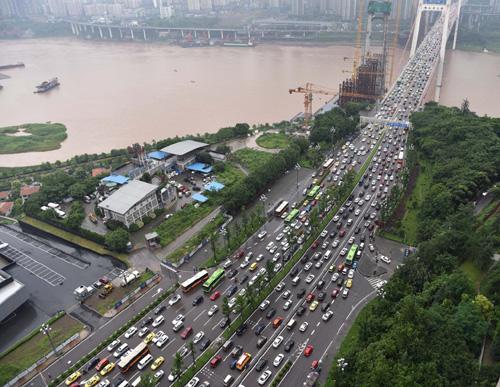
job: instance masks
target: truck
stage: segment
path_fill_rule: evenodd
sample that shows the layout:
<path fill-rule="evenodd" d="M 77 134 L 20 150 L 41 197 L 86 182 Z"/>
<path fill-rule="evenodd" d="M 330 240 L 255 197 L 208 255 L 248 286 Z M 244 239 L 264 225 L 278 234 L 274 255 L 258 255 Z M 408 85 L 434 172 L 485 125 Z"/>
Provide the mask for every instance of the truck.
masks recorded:
<path fill-rule="evenodd" d="M 92 286 L 87 286 L 81 285 L 75 289 L 73 293 L 77 299 L 77 300 L 82 301 L 86 299 L 92 295 L 95 290 Z"/>
<path fill-rule="evenodd" d="M 139 271 L 135 270 L 131 272 L 124 272 L 123 277 L 121 282 L 121 286 L 124 287 L 126 286 L 139 277 L 140 275 Z"/>
<path fill-rule="evenodd" d="M 312 387 L 316 386 L 316 383 L 319 377 L 319 373 L 315 371 L 311 371 L 307 376 L 306 381 L 304 381 L 303 386 L 306 387 Z"/>

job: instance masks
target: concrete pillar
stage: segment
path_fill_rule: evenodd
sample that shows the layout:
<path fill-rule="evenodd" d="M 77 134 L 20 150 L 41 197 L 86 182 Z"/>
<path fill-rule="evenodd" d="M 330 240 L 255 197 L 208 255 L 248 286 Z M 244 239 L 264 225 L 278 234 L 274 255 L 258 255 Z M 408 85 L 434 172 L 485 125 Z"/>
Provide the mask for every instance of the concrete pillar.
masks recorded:
<path fill-rule="evenodd" d="M 369 14 L 368 13 L 367 21 L 366 32 L 365 45 L 364 50 L 362 53 L 362 58 L 364 58 L 370 51 L 371 38 L 372 30 L 372 21 L 373 15 Z"/>
<path fill-rule="evenodd" d="M 455 29 L 454 33 L 453 44 L 452 49 L 455 50 L 456 48 L 456 44 L 458 31 L 458 27 L 460 19 L 461 6 L 462 0 L 459 0 L 458 4 L 457 13 L 455 24 Z"/>
<path fill-rule="evenodd" d="M 222 41 L 224 38 L 224 33 L 222 30 L 220 32 L 221 36 Z"/>
<path fill-rule="evenodd" d="M 113 38 L 111 27 L 108 27 L 108 30 L 110 39 L 114 39 Z"/>
<path fill-rule="evenodd" d="M 80 33 L 78 26 L 78 24 L 75 24 L 75 28 L 76 34 L 78 37 Z"/>
<path fill-rule="evenodd" d="M 212 39 L 211 38 L 210 30 L 207 30 L 207 33 L 208 39 Z"/>
<path fill-rule="evenodd" d="M 444 69 L 444 65 L 446 46 L 448 34 L 448 28 L 450 8 L 450 0 L 447 0 L 447 4 L 444 9 L 444 19 L 442 31 L 442 37 L 440 51 L 438 66 L 437 71 L 438 71 L 436 80 L 435 97 L 435 101 L 439 102 L 440 97 L 440 93 L 442 85 L 442 81 Z"/>
<path fill-rule="evenodd" d="M 422 5 L 420 1 L 417 10 L 417 12 L 414 29 L 411 47 L 410 53 L 410 57 L 411 59 L 414 55 L 417 47 L 418 38 L 419 34 L 421 17 L 422 13 Z"/>
<path fill-rule="evenodd" d="M 181 37 L 184 38 L 184 30 L 181 29 Z"/>
<path fill-rule="evenodd" d="M 194 38 L 197 39 L 197 30 L 194 30 Z"/>
<path fill-rule="evenodd" d="M 234 35 L 234 40 L 237 40 L 237 34 L 235 30 Z"/>
<path fill-rule="evenodd" d="M 103 32 L 101 27 L 98 27 L 100 38 L 103 39 Z"/>
<path fill-rule="evenodd" d="M 134 32 L 132 28 L 130 29 L 131 35 L 132 40 L 134 40 Z"/>
<path fill-rule="evenodd" d="M 92 34 L 94 34 L 95 30 L 94 32 L 94 27 L 92 24 L 91 29 Z"/>
<path fill-rule="evenodd" d="M 121 28 L 119 28 L 120 39 L 123 39 L 123 32 Z"/>
<path fill-rule="evenodd" d="M 147 40 L 146 31 L 147 30 L 143 29 L 143 35 L 145 42 Z"/>
<path fill-rule="evenodd" d="M 261 38 L 264 38 L 265 34 L 263 30 L 261 33 Z"/>
<path fill-rule="evenodd" d="M 70 24 L 72 30 L 72 34 L 75 35 L 76 35 L 76 31 L 75 30 L 74 25 L 75 24 L 71 23 Z"/>

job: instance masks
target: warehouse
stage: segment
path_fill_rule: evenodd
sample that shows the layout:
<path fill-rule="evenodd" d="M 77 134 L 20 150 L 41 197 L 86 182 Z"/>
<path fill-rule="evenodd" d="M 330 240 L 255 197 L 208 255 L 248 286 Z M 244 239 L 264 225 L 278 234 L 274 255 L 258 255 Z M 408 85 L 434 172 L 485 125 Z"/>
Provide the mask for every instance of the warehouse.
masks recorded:
<path fill-rule="evenodd" d="M 179 170 L 183 171 L 186 170 L 188 165 L 195 162 L 196 156 L 200 151 L 205 150 L 209 146 L 208 144 L 192 140 L 186 140 L 168 146 L 161 149 L 161 151 L 168 154 L 172 156 L 176 163 Z"/>

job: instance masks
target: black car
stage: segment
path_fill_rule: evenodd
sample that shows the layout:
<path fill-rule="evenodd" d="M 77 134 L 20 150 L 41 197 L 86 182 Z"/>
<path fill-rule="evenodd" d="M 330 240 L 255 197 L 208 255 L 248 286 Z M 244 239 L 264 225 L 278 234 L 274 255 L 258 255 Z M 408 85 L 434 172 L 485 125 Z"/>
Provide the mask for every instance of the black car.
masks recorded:
<path fill-rule="evenodd" d="M 155 309 L 154 314 L 157 315 L 159 314 L 166 309 L 166 306 L 165 305 L 161 305 L 159 306 Z"/>
<path fill-rule="evenodd" d="M 267 319 L 271 319 L 275 314 L 276 313 L 276 309 L 273 308 L 271 309 L 267 312 L 266 317 Z"/>
<path fill-rule="evenodd" d="M 332 231 L 331 233 L 330 231 L 329 237 L 333 239 L 334 238 L 336 237 L 337 233 L 336 231 Z"/>
<path fill-rule="evenodd" d="M 361 231 L 360 227 L 357 227 L 355 230 L 355 234 L 357 234 Z"/>
<path fill-rule="evenodd" d="M 325 283 L 323 280 L 320 280 L 317 285 L 317 289 L 322 289 L 324 287 Z"/>
<path fill-rule="evenodd" d="M 237 336 L 240 336 L 244 334 L 248 327 L 248 326 L 246 322 L 244 323 L 240 326 L 238 328 L 236 331 Z"/>
<path fill-rule="evenodd" d="M 321 253 L 317 252 L 316 252 L 313 257 L 314 262 L 315 261 L 318 261 L 321 257 Z"/>
<path fill-rule="evenodd" d="M 263 346 L 264 346 L 268 339 L 266 338 L 268 337 L 262 336 L 258 339 L 257 344 L 257 348 L 259 348 L 259 349 Z"/>
<path fill-rule="evenodd" d="M 203 296 L 200 295 L 193 299 L 192 304 L 194 306 L 196 306 L 203 302 L 204 299 Z"/>
<path fill-rule="evenodd" d="M 325 302 L 321 304 L 321 310 L 322 312 L 326 312 L 326 309 L 327 311 L 330 305 L 330 303 L 326 302 Z"/>
<path fill-rule="evenodd" d="M 366 214 L 365 212 L 364 217 L 365 220 L 369 218 L 369 214 L 367 212 Z"/>
<path fill-rule="evenodd" d="M 343 219 L 347 219 L 349 215 L 350 214 L 346 212 L 346 214 L 345 212 L 342 216 Z"/>
<path fill-rule="evenodd" d="M 294 344 L 294 340 L 289 340 L 285 343 L 284 348 L 285 352 L 290 352 L 293 347 L 295 343 Z"/>
<path fill-rule="evenodd" d="M 300 298 L 304 297 L 306 292 L 306 290 L 307 289 L 303 288 L 302 289 L 301 288 L 297 294 L 297 297 Z"/>
<path fill-rule="evenodd" d="M 207 349 L 211 342 L 211 340 L 210 339 L 206 339 L 202 341 L 200 345 L 200 350 L 201 352 Z"/>
<path fill-rule="evenodd" d="M 228 317 L 223 318 L 220 322 L 219 325 L 219 326 L 222 330 L 223 329 L 230 323 L 230 318 Z"/>
<path fill-rule="evenodd" d="M 295 266 L 291 271 L 290 273 L 291 277 L 295 277 L 298 273 L 299 271 L 299 267 Z"/>
<path fill-rule="evenodd" d="M 226 294 L 227 294 L 228 297 L 230 297 L 234 295 L 237 291 L 238 290 L 238 286 L 236 285 L 234 285 L 228 289 Z"/>
<path fill-rule="evenodd" d="M 265 323 L 260 323 L 255 327 L 254 332 L 256 335 L 260 335 L 263 331 L 265 329 L 266 325 Z"/>
<path fill-rule="evenodd" d="M 267 364 L 267 360 L 266 359 L 262 359 L 256 364 L 255 369 L 258 372 L 260 372 L 265 368 Z"/>
<path fill-rule="evenodd" d="M 305 313 L 306 309 L 307 308 L 303 305 L 301 305 L 297 310 L 296 314 L 299 316 L 301 316 Z"/>
<path fill-rule="evenodd" d="M 309 259 L 310 258 L 306 255 L 305 255 L 301 258 L 300 262 L 303 264 L 307 263 Z"/>
<path fill-rule="evenodd" d="M 141 327 L 145 327 L 145 326 L 150 324 L 153 322 L 154 318 L 151 316 L 147 317 L 141 324 Z"/>
<path fill-rule="evenodd" d="M 365 234 L 361 235 L 360 240 L 361 242 L 365 242 L 365 235 L 363 235 Z"/>
<path fill-rule="evenodd" d="M 245 275 L 242 276 L 239 280 L 240 284 L 242 284 L 246 282 L 249 278 L 249 276 L 245 274 Z"/>
<path fill-rule="evenodd" d="M 232 278 L 236 276 L 238 272 L 238 270 L 234 269 L 230 269 L 232 270 L 229 270 L 227 274 L 228 276 L 228 278 Z"/>
<path fill-rule="evenodd" d="M 90 372 L 99 362 L 101 359 L 99 357 L 95 357 L 97 358 L 94 358 L 86 365 L 85 370 L 86 372 Z"/>
<path fill-rule="evenodd" d="M 339 277 L 339 279 L 337 281 L 337 286 L 340 287 L 341 287 L 344 281 L 344 278 L 343 277 Z"/>
<path fill-rule="evenodd" d="M 322 291 L 323 292 L 319 292 L 317 298 L 319 301 L 323 301 L 325 298 L 326 297 L 326 293 Z"/>
<path fill-rule="evenodd" d="M 348 209 L 349 212 L 353 212 L 355 207 L 353 206 L 355 205 L 351 205 Z"/>

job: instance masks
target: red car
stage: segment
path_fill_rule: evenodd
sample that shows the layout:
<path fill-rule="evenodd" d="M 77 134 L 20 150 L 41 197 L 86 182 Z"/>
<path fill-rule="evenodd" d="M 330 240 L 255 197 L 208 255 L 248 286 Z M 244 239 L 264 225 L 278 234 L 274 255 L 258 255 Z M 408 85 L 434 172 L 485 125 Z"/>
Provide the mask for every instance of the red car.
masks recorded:
<path fill-rule="evenodd" d="M 305 349 L 304 351 L 304 355 L 305 357 L 309 357 L 312 353 L 314 348 L 311 344 L 308 344 Z"/>
<path fill-rule="evenodd" d="M 345 266 L 345 264 L 344 263 L 340 263 L 337 267 L 338 272 L 341 273 Z"/>
<path fill-rule="evenodd" d="M 341 229 L 339 232 L 339 237 L 344 237 L 346 232 L 345 229 Z"/>
<path fill-rule="evenodd" d="M 309 303 L 310 303 L 315 299 L 315 295 L 313 293 L 309 293 L 306 298 L 306 302 Z"/>
<path fill-rule="evenodd" d="M 339 290 L 338 289 L 334 289 L 331 294 L 332 299 L 333 298 L 337 298 L 338 294 L 339 294 Z"/>
<path fill-rule="evenodd" d="M 210 296 L 210 300 L 213 301 L 217 300 L 220 296 L 222 294 L 218 291 L 216 291 Z"/>
<path fill-rule="evenodd" d="M 312 249 L 316 249 L 319 245 L 321 243 L 317 240 L 315 241 L 314 241 L 312 245 Z"/>
<path fill-rule="evenodd" d="M 180 336 L 182 339 L 186 339 L 192 334 L 193 330 L 194 329 L 190 326 L 188 326 L 180 335 Z"/>
<path fill-rule="evenodd" d="M 317 204 L 317 200 L 315 198 L 311 203 L 311 204 L 313 207 Z"/>
<path fill-rule="evenodd" d="M 317 368 L 318 368 L 319 362 L 318 360 L 315 360 L 312 362 L 311 369 L 314 370 Z"/>
<path fill-rule="evenodd" d="M 235 258 L 237 259 L 242 258 L 245 254 L 243 250 L 240 251 L 235 254 Z"/>
<path fill-rule="evenodd" d="M 210 367 L 212 368 L 216 368 L 218 364 L 222 361 L 222 356 L 220 355 L 216 355 L 210 362 Z"/>

